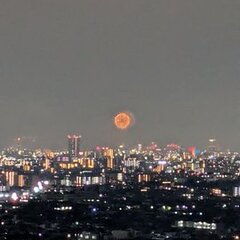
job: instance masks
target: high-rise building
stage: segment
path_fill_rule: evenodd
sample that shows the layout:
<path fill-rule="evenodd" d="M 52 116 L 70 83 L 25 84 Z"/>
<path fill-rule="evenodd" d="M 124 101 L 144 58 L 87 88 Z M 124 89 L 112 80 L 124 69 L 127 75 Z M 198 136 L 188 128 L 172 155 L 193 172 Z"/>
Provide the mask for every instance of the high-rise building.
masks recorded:
<path fill-rule="evenodd" d="M 240 195 L 240 186 L 235 186 L 233 189 L 233 196 L 235 197 L 239 197 Z"/>
<path fill-rule="evenodd" d="M 17 178 L 17 173 L 14 171 L 6 171 L 5 173 L 5 177 L 6 181 L 10 187 L 15 186 L 17 181 L 16 182 Z"/>
<path fill-rule="evenodd" d="M 77 158 L 79 157 L 80 147 L 80 142 L 81 136 L 77 135 L 68 135 L 68 149 L 70 160 L 75 159 L 73 158 Z"/>
<path fill-rule="evenodd" d="M 25 183 L 24 175 L 18 175 L 18 186 L 20 187 L 24 187 Z"/>
<path fill-rule="evenodd" d="M 138 180 L 139 184 L 141 182 L 149 182 L 151 179 L 150 174 L 147 174 L 141 173 L 139 174 L 138 175 Z"/>
<path fill-rule="evenodd" d="M 103 155 L 106 159 L 107 161 L 107 168 L 108 168 L 112 169 L 114 166 L 114 161 L 113 163 L 114 159 L 114 154 L 113 149 L 109 148 L 106 148 L 105 150 L 104 148 Z"/>
<path fill-rule="evenodd" d="M 218 144 L 217 143 L 216 139 L 212 139 L 214 138 L 210 139 L 209 138 L 208 145 L 208 152 L 212 153 L 215 152 L 219 152 L 220 148 Z"/>

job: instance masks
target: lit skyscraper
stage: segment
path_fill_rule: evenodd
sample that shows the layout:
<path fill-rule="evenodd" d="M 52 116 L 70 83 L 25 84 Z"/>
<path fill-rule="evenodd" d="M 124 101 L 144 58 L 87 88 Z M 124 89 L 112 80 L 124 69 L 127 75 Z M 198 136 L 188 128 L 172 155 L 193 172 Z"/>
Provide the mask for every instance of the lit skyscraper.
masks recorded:
<path fill-rule="evenodd" d="M 77 158 L 79 157 L 80 147 L 80 142 L 81 136 L 77 135 L 68 135 L 68 148 L 70 160 L 74 159 L 72 158 Z"/>
<path fill-rule="evenodd" d="M 219 145 L 217 143 L 216 139 L 209 139 L 208 150 L 210 152 L 218 152 L 220 149 Z"/>

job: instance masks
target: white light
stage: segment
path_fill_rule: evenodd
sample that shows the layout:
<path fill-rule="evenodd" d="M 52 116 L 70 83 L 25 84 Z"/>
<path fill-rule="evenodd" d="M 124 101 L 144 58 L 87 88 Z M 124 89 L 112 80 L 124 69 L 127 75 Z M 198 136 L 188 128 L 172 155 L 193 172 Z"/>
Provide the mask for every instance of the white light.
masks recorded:
<path fill-rule="evenodd" d="M 18 197 L 16 193 L 14 193 L 16 192 L 12 193 L 11 198 L 13 201 L 17 201 Z"/>
<path fill-rule="evenodd" d="M 42 190 L 43 188 L 42 183 L 40 182 L 38 182 L 38 186 L 39 190 Z"/>
<path fill-rule="evenodd" d="M 40 191 L 39 188 L 40 187 L 35 186 L 33 189 L 34 192 L 37 193 Z"/>
<path fill-rule="evenodd" d="M 165 162 L 167 161 L 161 160 L 157 162 L 160 163 L 158 164 L 164 165 L 168 162 Z"/>

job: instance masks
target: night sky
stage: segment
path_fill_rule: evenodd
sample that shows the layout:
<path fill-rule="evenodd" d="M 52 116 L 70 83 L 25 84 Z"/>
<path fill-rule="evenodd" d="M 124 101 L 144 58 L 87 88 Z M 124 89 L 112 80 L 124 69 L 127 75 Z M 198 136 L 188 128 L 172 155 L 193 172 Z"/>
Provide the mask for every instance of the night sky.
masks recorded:
<path fill-rule="evenodd" d="M 154 140 L 161 145 L 173 142 L 186 146 L 196 145 L 202 148 L 206 146 L 209 138 L 215 137 L 223 148 L 240 149 L 240 1 L 236 0 L 131 0 L 127 1 L 113 0 L 0 0 L 0 148 L 8 145 L 18 136 L 36 136 L 36 145 L 41 147 L 58 148 L 66 146 L 66 134 L 71 133 L 78 133 L 82 135 L 83 146 L 91 148 L 96 145 L 116 145 L 123 142 L 132 145 L 141 142 L 146 144 Z M 135 117 L 135 125 L 127 131 L 122 132 L 114 128 L 112 121 L 114 114 L 122 110 L 131 111 Z"/>

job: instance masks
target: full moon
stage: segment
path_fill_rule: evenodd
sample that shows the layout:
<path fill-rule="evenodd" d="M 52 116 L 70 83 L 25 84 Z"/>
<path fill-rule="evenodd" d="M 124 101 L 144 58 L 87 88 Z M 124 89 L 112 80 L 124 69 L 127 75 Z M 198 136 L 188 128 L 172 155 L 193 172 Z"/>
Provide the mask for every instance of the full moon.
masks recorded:
<path fill-rule="evenodd" d="M 132 125 L 133 121 L 133 119 L 132 114 L 131 114 L 127 112 L 119 112 L 116 116 L 115 114 L 114 121 L 114 125 L 119 129 L 124 130 L 128 128 Z"/>

